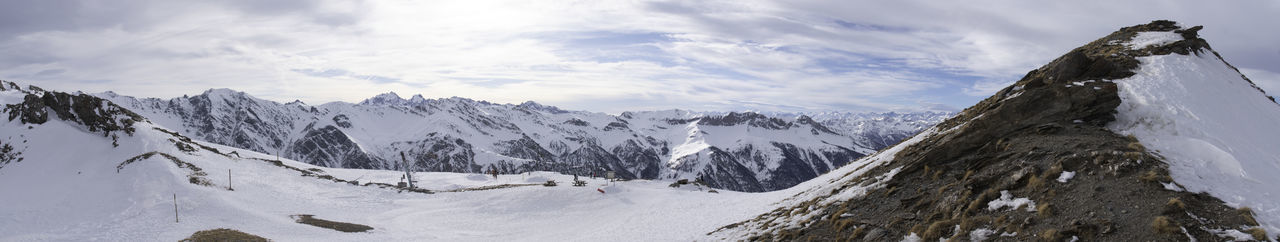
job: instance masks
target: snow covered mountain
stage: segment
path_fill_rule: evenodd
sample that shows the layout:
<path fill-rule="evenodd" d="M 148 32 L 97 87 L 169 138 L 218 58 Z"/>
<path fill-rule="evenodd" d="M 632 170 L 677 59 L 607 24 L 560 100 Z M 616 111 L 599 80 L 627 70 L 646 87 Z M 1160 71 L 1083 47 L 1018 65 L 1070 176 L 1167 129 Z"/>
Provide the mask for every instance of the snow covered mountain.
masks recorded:
<path fill-rule="evenodd" d="M 891 146 L 943 121 L 956 113 L 948 112 L 927 111 L 925 112 L 900 113 L 896 112 L 872 113 L 827 112 L 804 114 L 777 115 L 781 118 L 799 118 L 803 116 L 807 116 L 838 132 L 859 138 L 854 141 L 862 146 L 877 147 L 876 150 Z"/>
<path fill-rule="evenodd" d="M 412 163 L 412 170 L 479 173 L 494 169 L 506 174 L 528 171 L 554 171 L 569 174 L 601 174 L 609 170 L 624 178 L 701 180 L 713 187 L 740 191 L 763 192 L 790 187 L 907 137 L 952 114 L 943 113 L 895 114 L 846 114 L 820 121 L 801 114 L 787 120 L 749 112 L 712 115 L 682 110 L 627 112 L 617 115 L 565 110 L 528 101 L 518 105 L 492 103 L 462 98 L 426 99 L 419 95 L 405 99 L 394 93 L 381 94 L 356 104 L 337 102 L 314 106 L 298 102 L 280 104 L 226 89 L 212 89 L 199 95 L 170 99 L 137 99 L 108 92 L 100 96 L 196 139 L 266 153 L 326 167 L 374 169 L 402 169 L 401 154 Z"/>
<path fill-rule="evenodd" d="M 524 240 L 547 241 L 567 239 L 627 241 L 685 241 L 697 239 L 716 226 L 758 213 L 778 195 L 709 190 L 700 186 L 668 187 L 669 182 L 640 180 L 620 182 L 583 178 L 586 187 L 540 185 L 551 179 L 566 184 L 573 176 L 546 172 L 505 175 L 495 178 L 481 174 L 420 172 L 418 190 L 394 186 L 403 172 L 395 171 L 321 167 L 247 150 L 192 139 L 96 96 L 49 91 L 0 80 L 0 234 L 0 241 L 176 241 L 216 229 L 227 229 L 271 239 L 289 241 L 503 241 Z M 350 226 L 367 226 L 368 232 L 346 232 L 300 222 L 303 215 Z"/>
<path fill-rule="evenodd" d="M 1148 24 L 1127 27 L 1074 50 L 1027 75 L 1019 81 L 961 113 L 901 143 L 780 193 L 795 193 L 774 210 L 745 221 L 725 226 L 710 234 L 715 238 L 778 241 L 806 240 L 917 241 L 961 240 L 1062 241 L 1217 241 L 1277 240 L 1280 224 L 1280 170 L 1280 105 L 1229 64 L 1197 34 L 1201 27 L 1182 28 L 1172 21 L 1155 21 Z"/>

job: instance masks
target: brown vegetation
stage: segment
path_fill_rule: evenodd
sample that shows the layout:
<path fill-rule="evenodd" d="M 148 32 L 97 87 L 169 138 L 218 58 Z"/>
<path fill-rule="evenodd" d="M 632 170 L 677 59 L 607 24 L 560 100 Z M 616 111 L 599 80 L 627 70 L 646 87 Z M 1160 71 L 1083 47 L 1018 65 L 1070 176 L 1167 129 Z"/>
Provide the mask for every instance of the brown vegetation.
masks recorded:
<path fill-rule="evenodd" d="M 299 223 L 311 225 L 318 227 L 331 229 L 343 232 L 364 232 L 374 229 L 369 226 L 351 223 L 339 222 L 314 218 L 313 215 L 304 214 L 289 216 L 293 218 Z"/>
<path fill-rule="evenodd" d="M 247 242 L 270 241 L 268 239 L 258 236 L 231 229 L 219 228 L 220 229 L 205 230 L 196 232 L 188 238 L 181 240 L 181 242 L 209 242 L 228 241 Z"/>

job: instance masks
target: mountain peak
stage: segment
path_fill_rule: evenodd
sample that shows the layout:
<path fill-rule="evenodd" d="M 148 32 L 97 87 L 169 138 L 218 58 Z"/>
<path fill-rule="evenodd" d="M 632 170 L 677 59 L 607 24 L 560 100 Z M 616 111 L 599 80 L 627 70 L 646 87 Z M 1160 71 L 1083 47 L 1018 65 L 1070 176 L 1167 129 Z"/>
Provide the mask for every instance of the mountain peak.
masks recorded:
<path fill-rule="evenodd" d="M 835 170 L 773 212 L 715 231 L 726 238 L 752 236 L 753 240 L 798 240 L 790 235 L 812 235 L 815 240 L 849 239 L 874 240 L 915 237 L 927 241 L 949 238 L 962 240 L 983 228 L 994 234 L 1018 232 L 1008 239 L 1021 241 L 1077 237 L 1082 240 L 1221 240 L 1216 231 L 1255 227 L 1275 228 L 1280 222 L 1280 212 L 1263 211 L 1255 223 L 1245 219 L 1232 206 L 1277 207 L 1264 193 L 1280 193 L 1273 185 L 1280 179 L 1247 176 L 1245 167 L 1258 174 L 1276 173 L 1273 140 L 1280 130 L 1261 128 L 1280 119 L 1276 105 L 1261 105 L 1242 83 L 1239 72 L 1228 66 L 1196 33 L 1202 27 L 1182 28 L 1174 22 L 1161 20 L 1124 28 L 1078 48 L 1029 73 L 1014 84 L 915 137 Z M 1250 97 L 1220 105 L 1202 99 L 1214 95 Z M 1172 200 L 1193 204 L 1175 212 L 1151 204 L 1165 204 Z M 1154 232 L 1148 224 L 1176 224 L 1170 233 Z M 1255 158 L 1247 162 L 1234 158 Z"/>
<path fill-rule="evenodd" d="M 244 92 L 239 92 L 235 90 L 227 88 L 211 88 L 202 93 L 202 95 L 216 94 L 221 95 L 228 95 L 241 94 Z"/>
<path fill-rule="evenodd" d="M 392 91 L 393 92 L 389 92 L 377 95 L 372 98 L 391 99 L 395 99 L 397 100 L 402 99 L 396 92 Z"/>
<path fill-rule="evenodd" d="M 530 100 L 516 106 L 528 109 L 548 112 L 554 114 L 567 113 L 569 112 L 554 106 L 543 105 Z"/>
<path fill-rule="evenodd" d="M 414 94 L 409 100 L 408 98 L 408 102 L 417 104 L 418 103 L 424 103 L 428 101 L 420 94 Z"/>
<path fill-rule="evenodd" d="M 394 105 L 403 103 L 405 100 L 401 98 L 398 94 L 393 91 L 391 92 L 383 93 L 367 99 L 363 100 L 358 104 L 365 105 Z"/>

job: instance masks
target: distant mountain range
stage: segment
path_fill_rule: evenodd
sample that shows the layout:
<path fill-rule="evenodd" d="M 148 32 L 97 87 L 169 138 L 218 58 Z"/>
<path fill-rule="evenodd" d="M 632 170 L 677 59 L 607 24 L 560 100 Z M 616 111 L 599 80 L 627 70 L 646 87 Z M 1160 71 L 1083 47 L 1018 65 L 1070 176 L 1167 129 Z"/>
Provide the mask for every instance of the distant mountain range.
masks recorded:
<path fill-rule="evenodd" d="M 953 115 L 945 112 L 897 113 L 824 113 L 811 116 L 802 114 L 706 113 L 681 110 L 626 112 L 619 115 L 565 110 L 532 102 L 513 105 L 459 98 L 427 99 L 417 94 L 406 100 L 395 93 L 380 94 L 356 104 L 337 102 L 314 106 L 298 101 L 281 104 L 227 89 L 211 89 L 199 95 L 169 99 L 135 98 L 108 92 L 95 95 L 134 111 L 159 124 L 196 139 L 266 153 L 328 167 L 376 169 L 402 169 L 401 154 L 410 162 L 412 170 L 479 173 L 494 169 L 504 173 L 547 171 L 587 175 L 614 171 L 618 177 L 630 179 L 699 179 L 711 186 L 731 190 L 758 192 L 787 188 L 902 140 Z"/>

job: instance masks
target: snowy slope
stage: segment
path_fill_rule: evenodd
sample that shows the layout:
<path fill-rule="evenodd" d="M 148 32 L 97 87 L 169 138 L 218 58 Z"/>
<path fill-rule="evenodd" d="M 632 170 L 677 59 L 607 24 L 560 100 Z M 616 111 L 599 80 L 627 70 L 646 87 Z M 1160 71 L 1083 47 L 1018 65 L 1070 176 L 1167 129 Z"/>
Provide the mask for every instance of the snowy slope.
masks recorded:
<path fill-rule="evenodd" d="M 25 123 L 20 119 L 0 120 L 0 133 L 5 143 L 15 145 L 24 159 L 0 165 L 0 235 L 0 241 L 175 241 L 202 229 L 229 228 L 282 241 L 509 241 L 513 240 L 630 241 L 682 241 L 700 238 L 716 227 L 761 212 L 776 195 L 722 191 L 713 194 L 694 187 L 670 188 L 667 183 L 641 180 L 609 183 L 599 179 L 588 179 L 588 187 L 567 186 L 571 176 L 552 173 L 512 174 L 493 178 L 476 174 L 421 172 L 415 175 L 424 188 L 440 190 L 480 187 L 503 184 L 540 183 L 548 179 L 562 182 L 558 187 L 528 186 L 487 190 L 425 194 L 336 182 L 311 176 L 266 162 L 274 156 L 198 141 L 188 142 L 177 136 L 161 131 L 164 127 L 146 121 L 131 125 L 136 130 L 125 135 L 121 130 L 115 140 L 78 123 L 60 119 L 53 112 L 50 119 L 42 124 Z M 324 168 L 285 159 L 281 164 L 360 183 L 398 181 L 399 171 Z M 346 233 L 295 223 L 289 215 L 314 214 L 318 218 L 373 226 L 374 230 L 364 233 Z M 5 105 L 21 103 L 26 93 L 6 89 L 0 92 L 0 102 Z M 175 222 L 173 202 L 176 194 L 180 222 Z M 130 159 L 151 152 L 160 152 L 147 158 Z M 159 153 L 167 154 L 182 162 L 172 161 Z M 229 182 L 225 177 L 229 169 L 233 177 Z"/>
<path fill-rule="evenodd" d="M 212 89 L 200 95 L 171 99 L 140 99 L 108 93 L 98 94 L 170 128 L 201 140 L 272 154 L 326 167 L 377 169 L 400 169 L 402 151 L 416 170 L 478 173 L 497 168 L 500 172 L 551 171 L 586 174 L 614 170 L 620 177 L 651 179 L 702 179 L 715 187 L 743 191 L 767 191 L 790 187 L 902 139 L 946 117 L 948 113 L 861 115 L 847 114 L 819 121 L 800 114 L 788 120 L 752 113 L 707 114 L 680 110 L 623 113 L 618 115 L 563 110 L 531 102 L 516 105 L 491 103 L 462 98 L 426 99 L 418 95 L 406 100 L 394 93 L 385 93 L 356 104 L 338 102 L 312 106 L 297 102 L 278 104 L 226 89 Z"/>
<path fill-rule="evenodd" d="M 1257 215 L 1258 221 L 1273 235 L 1280 230 L 1280 175 L 1280 111 L 1280 106 L 1271 100 L 1240 73 L 1210 50 L 1190 55 L 1175 54 L 1140 57 L 1141 65 L 1134 76 L 1116 81 L 1122 102 L 1118 108 L 1117 121 L 1109 125 L 1115 132 L 1134 135 L 1147 147 L 1164 157 L 1170 166 L 1170 173 L 1176 183 L 1191 192 L 1205 192 L 1226 202 L 1232 207 L 1250 207 Z M 1149 33 L 1146 38 L 1135 38 L 1135 46 L 1170 43 L 1183 38 L 1175 34 L 1167 33 L 1163 35 Z"/>

